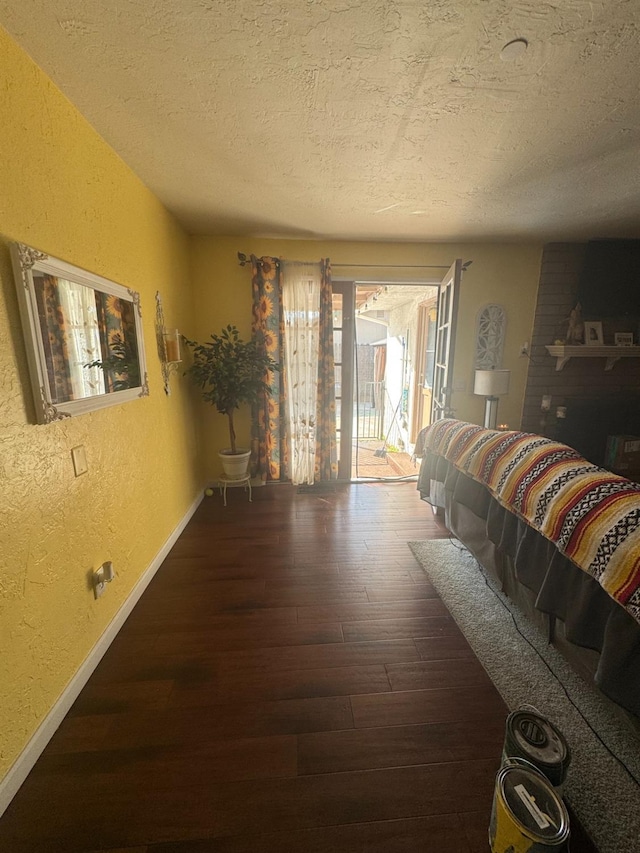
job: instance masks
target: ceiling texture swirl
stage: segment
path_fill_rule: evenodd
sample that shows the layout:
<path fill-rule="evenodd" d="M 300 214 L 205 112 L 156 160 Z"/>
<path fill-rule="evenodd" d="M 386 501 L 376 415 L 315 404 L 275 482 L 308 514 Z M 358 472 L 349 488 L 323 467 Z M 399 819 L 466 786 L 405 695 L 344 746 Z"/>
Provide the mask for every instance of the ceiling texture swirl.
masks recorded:
<path fill-rule="evenodd" d="M 0 0 L 0 22 L 190 233 L 365 240 L 565 240 L 615 236 L 640 238 L 640 3 L 635 0 L 519 0 L 105 0 Z"/>

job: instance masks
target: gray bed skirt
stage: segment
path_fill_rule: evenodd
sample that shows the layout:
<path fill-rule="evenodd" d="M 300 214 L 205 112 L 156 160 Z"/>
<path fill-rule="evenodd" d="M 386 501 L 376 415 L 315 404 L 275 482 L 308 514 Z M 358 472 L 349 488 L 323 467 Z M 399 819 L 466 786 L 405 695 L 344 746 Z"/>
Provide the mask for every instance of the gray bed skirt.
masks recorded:
<path fill-rule="evenodd" d="M 474 555 L 487 571 L 498 579 L 505 593 L 541 628 L 580 674 L 595 683 L 603 694 L 634 717 L 633 723 L 640 727 L 640 624 L 602 588 L 596 580 L 560 553 L 553 543 L 497 502 L 485 487 L 457 470 L 443 458 L 426 452 L 422 461 L 418 482 L 421 497 L 435 508 L 444 509 L 446 526 Z"/>

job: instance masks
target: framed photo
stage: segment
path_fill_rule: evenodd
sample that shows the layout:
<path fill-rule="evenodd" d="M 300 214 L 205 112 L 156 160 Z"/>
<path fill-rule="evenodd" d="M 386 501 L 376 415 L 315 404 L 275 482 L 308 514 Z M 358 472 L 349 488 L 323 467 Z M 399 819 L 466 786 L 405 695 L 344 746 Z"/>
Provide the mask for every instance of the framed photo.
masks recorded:
<path fill-rule="evenodd" d="M 584 342 L 586 346 L 603 346 L 603 329 L 601 321 L 584 321 Z"/>
<path fill-rule="evenodd" d="M 633 332 L 614 332 L 614 338 L 615 346 L 625 347 L 629 347 L 633 346 Z"/>

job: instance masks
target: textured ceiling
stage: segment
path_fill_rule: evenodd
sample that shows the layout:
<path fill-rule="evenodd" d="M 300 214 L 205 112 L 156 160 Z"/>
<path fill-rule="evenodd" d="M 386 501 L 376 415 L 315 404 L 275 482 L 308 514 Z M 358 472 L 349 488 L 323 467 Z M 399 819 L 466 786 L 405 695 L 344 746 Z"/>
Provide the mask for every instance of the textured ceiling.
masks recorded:
<path fill-rule="evenodd" d="M 640 2 L 636 0 L 555 0 L 269 0 L 0 0 L 0 22 L 40 65 L 118 153 L 192 233 L 349 239 L 438 240 L 471 239 L 567 239 L 601 236 L 640 236 Z M 519 36 L 529 41 L 528 50 L 512 62 L 500 58 L 503 46 Z"/>

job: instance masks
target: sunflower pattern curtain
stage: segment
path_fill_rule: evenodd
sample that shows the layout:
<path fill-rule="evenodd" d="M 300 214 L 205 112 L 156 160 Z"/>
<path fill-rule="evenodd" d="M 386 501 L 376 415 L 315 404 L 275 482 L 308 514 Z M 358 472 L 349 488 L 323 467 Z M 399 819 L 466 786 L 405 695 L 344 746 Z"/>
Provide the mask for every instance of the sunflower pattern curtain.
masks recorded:
<path fill-rule="evenodd" d="M 46 274 L 34 276 L 34 285 L 42 339 L 52 400 L 54 404 L 73 400 L 73 391 L 69 367 L 69 357 L 66 338 L 66 319 L 60 301 L 56 277 Z"/>
<path fill-rule="evenodd" d="M 101 343 L 102 357 L 105 362 L 109 362 L 109 369 L 104 371 L 107 392 L 121 390 L 131 387 L 135 387 L 140 384 L 140 374 L 135 332 L 135 323 L 133 303 L 108 294 L 96 291 L 95 295 Z"/>
<path fill-rule="evenodd" d="M 71 281 L 46 274 L 34 275 L 34 287 L 52 402 L 61 403 L 138 386 L 140 382 L 140 374 L 133 303 Z"/>
<path fill-rule="evenodd" d="M 253 305 L 252 310 L 252 333 L 262 341 L 266 351 L 280 366 L 280 371 L 268 374 L 269 393 L 265 393 L 253 411 L 251 475 L 267 480 L 285 481 L 291 479 L 290 438 L 288 387 L 292 381 L 285 368 L 285 316 L 283 308 L 281 264 L 276 258 L 251 256 Z M 337 456 L 335 410 L 335 374 L 333 351 L 332 297 L 330 263 L 327 259 L 320 262 L 321 279 L 319 304 L 317 310 L 319 317 L 317 385 L 317 406 L 314 423 L 315 448 L 313 460 L 315 470 L 309 481 L 337 478 Z"/>
<path fill-rule="evenodd" d="M 267 382 L 272 391 L 262 395 L 258 405 L 254 407 L 252 423 L 252 447 L 251 474 L 264 480 L 278 481 L 286 479 L 287 458 L 288 454 L 286 430 L 286 404 L 284 374 L 282 370 L 268 373 Z M 264 257 L 260 259 L 251 255 L 253 296 L 252 319 L 252 331 L 254 336 L 261 340 L 266 351 L 277 363 L 282 364 L 284 329 L 279 263 L 276 258 Z"/>
<path fill-rule="evenodd" d="M 320 307 L 319 320 L 319 345 L 316 436 L 315 480 L 328 480 L 337 478 L 338 469 L 337 458 L 336 427 L 335 382 L 331 273 L 330 259 L 322 259 L 321 265 Z"/>

